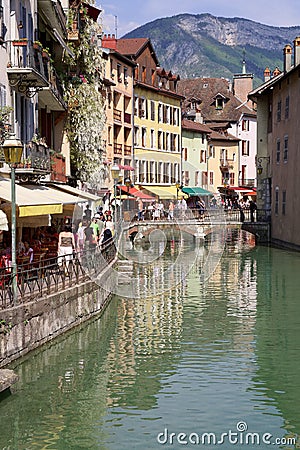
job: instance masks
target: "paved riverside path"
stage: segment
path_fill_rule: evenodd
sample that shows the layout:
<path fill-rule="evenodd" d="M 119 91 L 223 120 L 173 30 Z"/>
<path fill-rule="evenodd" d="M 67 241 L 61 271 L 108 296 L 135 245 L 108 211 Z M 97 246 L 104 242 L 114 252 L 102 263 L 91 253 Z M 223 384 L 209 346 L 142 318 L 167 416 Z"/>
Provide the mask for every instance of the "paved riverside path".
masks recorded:
<path fill-rule="evenodd" d="M 11 385 L 17 382 L 18 381 L 18 377 L 14 372 L 13 370 L 5 369 L 0 369 L 0 393 L 7 389 L 11 387 Z"/>

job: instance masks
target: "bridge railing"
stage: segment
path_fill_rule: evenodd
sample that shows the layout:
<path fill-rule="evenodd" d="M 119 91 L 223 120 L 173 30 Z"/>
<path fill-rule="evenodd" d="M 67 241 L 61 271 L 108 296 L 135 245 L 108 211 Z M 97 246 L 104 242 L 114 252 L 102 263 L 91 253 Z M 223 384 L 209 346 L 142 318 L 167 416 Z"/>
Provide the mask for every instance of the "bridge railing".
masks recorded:
<path fill-rule="evenodd" d="M 82 252 L 73 253 L 71 261 L 69 263 L 66 256 L 59 256 L 50 258 L 43 261 L 34 262 L 17 268 L 18 303 L 26 303 L 66 289 L 90 279 L 100 274 L 115 257 L 116 253 L 116 248 L 113 239 L 101 247 L 97 247 L 93 249 L 88 249 Z M 12 281 L 12 273 L 10 268 L 0 269 L 0 310 L 8 308 L 13 306 Z"/>

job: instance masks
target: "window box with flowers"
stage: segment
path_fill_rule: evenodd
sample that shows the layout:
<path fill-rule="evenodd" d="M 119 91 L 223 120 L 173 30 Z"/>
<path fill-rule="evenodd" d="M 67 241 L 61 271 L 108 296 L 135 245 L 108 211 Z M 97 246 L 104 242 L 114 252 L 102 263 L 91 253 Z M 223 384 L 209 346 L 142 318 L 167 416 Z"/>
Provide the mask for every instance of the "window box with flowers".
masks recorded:
<path fill-rule="evenodd" d="M 49 50 L 47 49 L 43 49 L 42 52 L 42 57 L 47 60 L 50 60 L 51 55 L 50 54 Z"/>
<path fill-rule="evenodd" d="M 20 38 L 22 39 L 13 40 L 12 43 L 13 46 L 27 46 L 28 42 L 28 39 L 26 38 Z"/>
<path fill-rule="evenodd" d="M 34 41 L 33 44 L 33 48 L 36 50 L 41 52 L 43 48 L 43 46 L 41 42 L 39 41 Z"/>

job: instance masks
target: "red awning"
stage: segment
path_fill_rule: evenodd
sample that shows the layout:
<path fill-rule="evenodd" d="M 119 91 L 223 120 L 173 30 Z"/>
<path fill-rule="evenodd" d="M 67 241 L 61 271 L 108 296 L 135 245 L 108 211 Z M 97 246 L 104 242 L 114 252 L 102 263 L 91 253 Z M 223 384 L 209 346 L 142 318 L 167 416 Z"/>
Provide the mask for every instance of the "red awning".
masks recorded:
<path fill-rule="evenodd" d="M 143 200 L 144 201 L 155 201 L 155 198 L 139 190 L 134 187 L 130 187 L 128 191 L 128 188 L 125 186 L 116 186 L 120 189 L 121 189 L 124 194 L 127 194 L 136 198 L 139 198 Z"/>
<path fill-rule="evenodd" d="M 124 170 L 133 171 L 136 170 L 132 167 L 128 165 L 119 165 L 119 169 Z"/>

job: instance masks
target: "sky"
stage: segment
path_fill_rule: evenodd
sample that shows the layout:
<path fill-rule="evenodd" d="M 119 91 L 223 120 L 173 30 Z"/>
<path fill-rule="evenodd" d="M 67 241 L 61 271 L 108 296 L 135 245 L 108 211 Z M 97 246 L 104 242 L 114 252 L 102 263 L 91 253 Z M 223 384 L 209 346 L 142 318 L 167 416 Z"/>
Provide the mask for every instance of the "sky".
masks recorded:
<path fill-rule="evenodd" d="M 235 0 L 104 0 L 103 2 L 96 0 L 96 5 L 103 11 L 102 15 L 103 29 L 103 33 L 116 33 L 118 38 L 140 26 L 159 18 L 169 17 L 183 13 L 200 14 L 205 13 L 209 13 L 215 16 L 228 18 L 237 17 L 248 19 L 268 25 L 281 26 L 300 26 L 300 13 L 299 0 L 253 0 L 249 1 Z"/>

